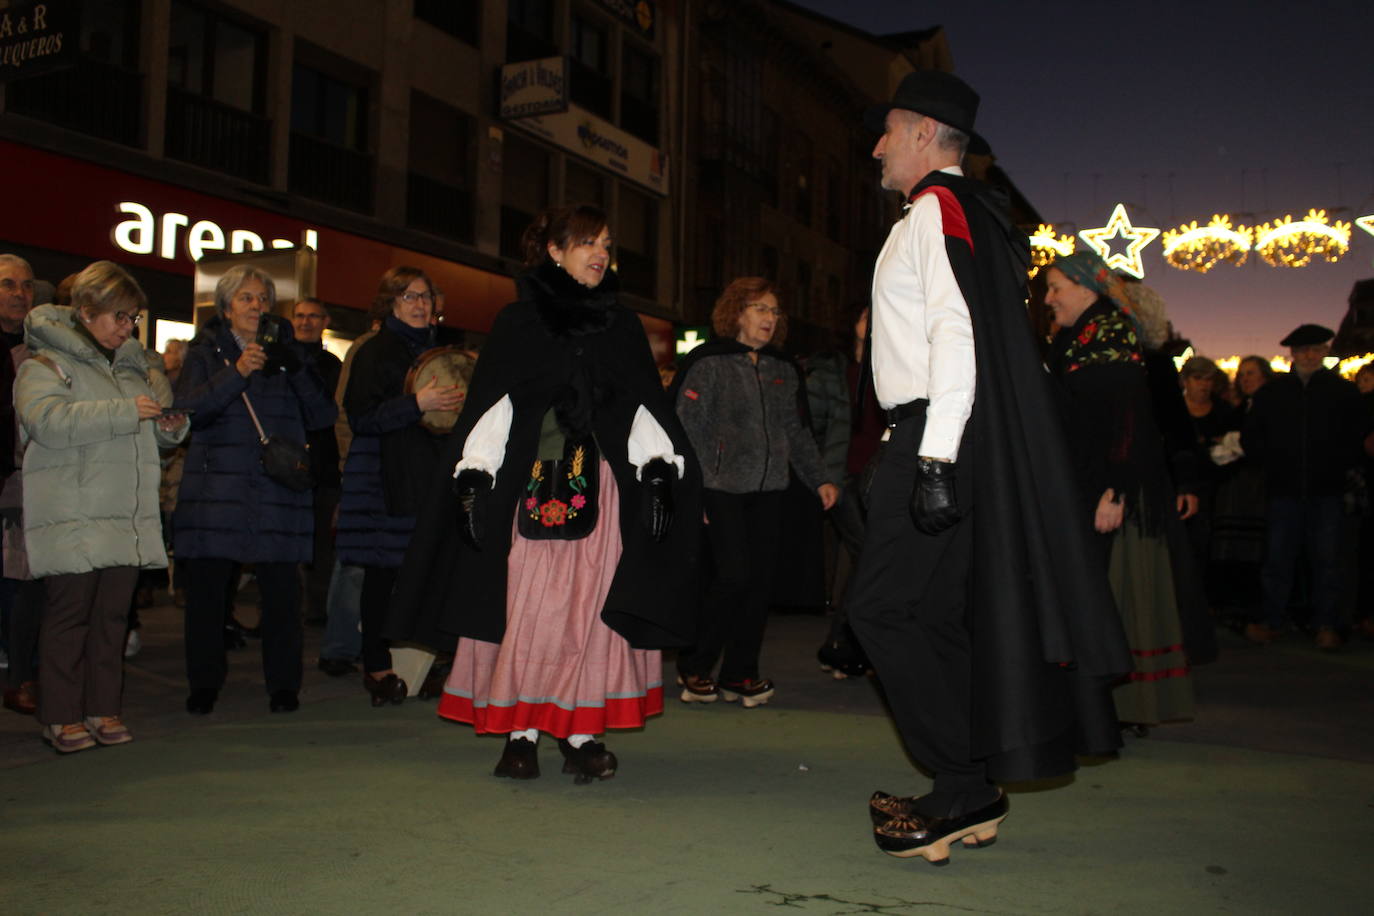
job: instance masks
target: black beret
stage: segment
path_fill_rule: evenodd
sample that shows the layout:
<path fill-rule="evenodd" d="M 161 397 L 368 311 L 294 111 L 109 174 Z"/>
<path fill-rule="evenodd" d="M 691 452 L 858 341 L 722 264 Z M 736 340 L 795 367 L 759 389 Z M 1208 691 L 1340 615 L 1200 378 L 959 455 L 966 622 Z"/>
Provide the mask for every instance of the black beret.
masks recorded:
<path fill-rule="evenodd" d="M 1293 348 L 1320 344 L 1328 342 L 1334 338 L 1335 332 L 1328 328 L 1314 324 L 1303 324 L 1296 328 L 1280 342 L 1281 346 Z"/>

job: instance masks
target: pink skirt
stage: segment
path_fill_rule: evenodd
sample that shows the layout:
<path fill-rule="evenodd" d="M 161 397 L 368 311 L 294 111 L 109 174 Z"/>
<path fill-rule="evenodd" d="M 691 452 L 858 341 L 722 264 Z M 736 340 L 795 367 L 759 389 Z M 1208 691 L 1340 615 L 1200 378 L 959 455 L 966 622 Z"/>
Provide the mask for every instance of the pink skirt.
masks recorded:
<path fill-rule="evenodd" d="M 663 710 L 661 652 L 634 649 L 600 619 L 621 553 L 617 488 L 608 464 L 600 461 L 600 507 L 596 529 L 580 540 L 527 540 L 514 531 L 508 560 L 507 625 L 504 640 L 498 644 L 461 637 L 437 712 L 443 717 L 471 724 L 478 733 L 503 733 L 534 728 L 561 738 L 576 734 L 599 734 L 610 728 L 635 728 Z"/>

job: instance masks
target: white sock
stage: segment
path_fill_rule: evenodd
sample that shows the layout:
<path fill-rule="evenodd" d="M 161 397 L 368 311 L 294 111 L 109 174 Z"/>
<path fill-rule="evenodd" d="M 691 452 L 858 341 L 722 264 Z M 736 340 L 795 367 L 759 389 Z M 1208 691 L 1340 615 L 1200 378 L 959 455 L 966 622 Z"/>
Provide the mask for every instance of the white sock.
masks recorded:
<path fill-rule="evenodd" d="M 593 736 L 588 734 L 575 734 L 570 736 L 567 740 L 570 746 L 575 749 L 579 749 L 585 744 L 593 740 Z"/>
<path fill-rule="evenodd" d="M 511 740 L 522 739 L 537 743 L 539 736 L 539 730 L 535 728 L 508 733 Z"/>

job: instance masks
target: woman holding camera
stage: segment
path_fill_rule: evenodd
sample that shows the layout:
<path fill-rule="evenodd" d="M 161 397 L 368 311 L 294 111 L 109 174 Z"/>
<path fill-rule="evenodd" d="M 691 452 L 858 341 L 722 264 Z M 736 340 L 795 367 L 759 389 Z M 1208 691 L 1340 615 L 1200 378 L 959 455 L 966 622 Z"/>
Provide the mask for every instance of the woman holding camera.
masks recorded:
<path fill-rule="evenodd" d="M 176 388 L 176 407 L 191 410 L 192 437 L 174 516 L 174 549 L 178 560 L 186 560 L 189 584 L 185 622 L 185 641 L 189 686 L 187 712 L 203 715 L 212 712 L 227 672 L 222 632 L 229 606 L 233 576 L 239 564 L 252 564 L 261 593 L 263 664 L 272 712 L 290 712 L 298 708 L 303 637 L 300 620 L 297 564 L 310 561 L 313 545 L 312 492 L 283 485 L 265 471 L 258 423 L 266 435 L 304 444 L 307 430 L 332 424 L 337 408 L 294 337 L 290 323 L 275 315 L 275 286 L 269 275 L 247 264 L 228 270 L 215 288 L 215 311 L 189 346 Z"/>

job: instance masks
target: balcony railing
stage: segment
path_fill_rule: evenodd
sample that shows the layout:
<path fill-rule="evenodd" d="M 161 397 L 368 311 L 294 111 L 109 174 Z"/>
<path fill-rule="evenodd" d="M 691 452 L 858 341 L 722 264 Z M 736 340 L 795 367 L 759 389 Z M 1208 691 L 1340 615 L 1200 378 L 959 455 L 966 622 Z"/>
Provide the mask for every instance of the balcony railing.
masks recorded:
<path fill-rule="evenodd" d="M 139 146 L 141 142 L 141 115 L 142 75 L 135 71 L 94 59 L 80 58 L 73 67 L 12 82 L 7 89 L 7 108 L 10 112 L 38 119 L 69 129 L 129 146 Z"/>
<path fill-rule="evenodd" d="M 310 135 L 292 131 L 291 136 L 288 183 L 291 192 L 340 207 L 370 214 L 373 207 L 373 158 L 369 154 L 337 145 Z"/>
<path fill-rule="evenodd" d="M 474 242 L 473 200 L 469 191 L 411 171 L 408 175 L 407 202 L 407 223 L 410 227 L 470 244 Z"/>
<path fill-rule="evenodd" d="M 270 142 L 271 124 L 270 120 L 170 86 L 167 99 L 166 156 L 261 184 L 269 183 Z"/>

